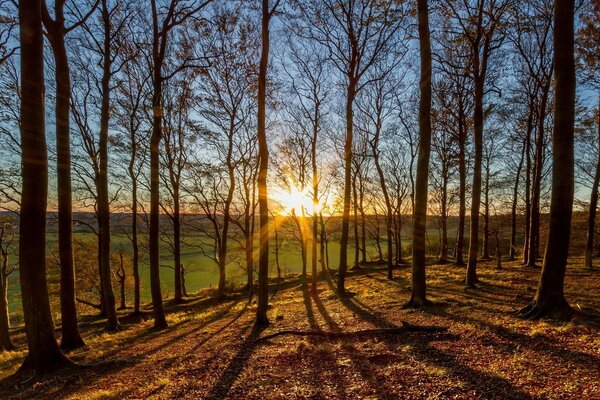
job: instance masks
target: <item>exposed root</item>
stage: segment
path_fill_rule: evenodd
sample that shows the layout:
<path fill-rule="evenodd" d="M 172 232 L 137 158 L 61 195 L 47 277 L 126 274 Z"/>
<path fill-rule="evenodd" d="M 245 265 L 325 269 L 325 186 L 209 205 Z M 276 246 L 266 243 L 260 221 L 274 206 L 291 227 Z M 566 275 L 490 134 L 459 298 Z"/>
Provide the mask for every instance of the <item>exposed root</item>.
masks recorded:
<path fill-rule="evenodd" d="M 448 328 L 441 326 L 423 326 L 411 324 L 405 321 L 402 321 L 402 327 L 392 328 L 385 328 L 371 329 L 347 332 L 318 331 L 290 330 L 284 330 L 267 335 L 257 339 L 257 342 L 264 341 L 280 336 L 286 335 L 297 336 L 315 336 L 329 339 L 333 339 L 371 335 L 400 334 L 408 332 L 417 332 L 430 333 L 447 332 Z"/>
<path fill-rule="evenodd" d="M 434 303 L 427 299 L 423 300 L 417 300 L 413 297 L 411 297 L 411 299 L 400 308 L 405 309 L 422 309 L 433 306 L 435 304 Z"/>
<path fill-rule="evenodd" d="M 573 317 L 576 311 L 564 301 L 556 303 L 541 303 L 535 300 L 534 300 L 515 314 L 520 318 L 532 321 L 544 318 L 562 321 L 570 321 Z"/>

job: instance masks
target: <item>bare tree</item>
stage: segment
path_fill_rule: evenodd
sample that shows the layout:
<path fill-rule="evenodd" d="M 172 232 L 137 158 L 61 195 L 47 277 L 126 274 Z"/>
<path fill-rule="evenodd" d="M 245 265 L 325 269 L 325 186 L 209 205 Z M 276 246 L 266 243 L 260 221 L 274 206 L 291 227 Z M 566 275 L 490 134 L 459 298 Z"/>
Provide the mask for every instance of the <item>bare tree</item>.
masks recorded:
<path fill-rule="evenodd" d="M 564 282 L 570 239 L 574 189 L 574 134 L 575 90 L 576 84 L 574 54 L 574 2 L 567 0 L 554 0 L 554 36 L 553 40 L 554 56 L 554 87 L 555 95 L 554 108 L 552 184 L 552 193 L 550 211 L 550 223 L 543 266 L 536 294 L 532 302 L 520 311 L 521 316 L 530 319 L 545 317 L 560 319 L 570 319 L 574 312 L 564 297 Z"/>
<path fill-rule="evenodd" d="M 46 213 L 48 186 L 48 172 L 47 151 L 45 135 L 42 12 L 41 0 L 22 0 L 19 5 L 21 88 L 21 115 L 20 122 L 22 161 L 21 217 L 19 227 L 19 237 L 28 239 L 19 241 L 19 257 L 21 293 L 28 351 L 23 367 L 31 369 L 38 373 L 42 373 L 73 364 L 61 351 L 54 335 L 54 324 L 50 307 L 46 275 Z"/>
<path fill-rule="evenodd" d="M 432 82 L 431 78 L 432 66 L 428 4 L 427 0 L 418 0 L 417 5 L 419 39 L 420 59 L 420 91 L 419 114 L 419 154 L 417 164 L 417 169 L 415 193 L 415 207 L 413 213 L 413 246 L 412 269 L 412 291 L 410 301 L 403 307 L 418 308 L 425 306 L 428 302 L 426 294 L 425 253 L 425 239 L 427 208 L 429 164 L 432 129 L 431 124 Z"/>
<path fill-rule="evenodd" d="M 65 43 L 65 36 L 83 23 L 95 11 L 95 4 L 86 14 L 79 18 L 70 26 L 66 26 L 65 6 L 66 0 L 55 0 L 54 5 L 54 17 L 51 16 L 45 1 L 42 2 L 43 22 L 46 29 L 46 35 L 51 45 L 54 54 L 56 91 L 56 104 L 55 108 L 56 126 L 57 189 L 58 205 L 58 241 L 60 262 L 61 296 L 61 317 L 62 331 L 61 348 L 75 348 L 84 346 L 85 344 L 79 332 L 75 295 L 75 281 L 73 259 L 72 208 L 71 161 L 70 138 L 70 101 L 71 81 L 67 49 Z M 77 11 L 77 5 L 73 5 Z"/>
<path fill-rule="evenodd" d="M 267 73 L 269 61 L 269 53 L 270 37 L 269 30 L 270 22 L 281 0 L 276 0 L 271 7 L 269 0 L 262 0 L 261 12 L 262 16 L 261 23 L 261 52 L 258 79 L 258 91 L 257 130 L 259 165 L 258 178 L 257 182 L 258 188 L 259 216 L 259 256 L 258 299 L 257 315 L 256 324 L 261 325 L 268 325 L 269 321 L 267 316 L 268 298 L 269 248 L 269 216 L 267 182 L 269 155 L 266 132 L 266 101 Z"/>
<path fill-rule="evenodd" d="M 150 280 L 154 318 L 154 328 L 163 329 L 167 327 L 161 291 L 160 276 L 159 241 L 160 205 L 159 206 L 160 186 L 159 169 L 160 159 L 159 155 L 160 145 L 163 135 L 163 91 L 164 85 L 179 72 L 184 69 L 193 67 L 196 60 L 192 57 L 186 57 L 166 71 L 166 63 L 169 51 L 174 51 L 173 36 L 187 20 L 196 16 L 211 0 L 197 2 L 185 0 L 170 0 L 163 4 L 157 0 L 150 0 L 152 33 L 151 42 L 152 53 L 150 59 L 150 65 L 152 88 L 152 108 L 153 112 L 152 131 L 150 142 L 150 216 L 149 239 Z"/>

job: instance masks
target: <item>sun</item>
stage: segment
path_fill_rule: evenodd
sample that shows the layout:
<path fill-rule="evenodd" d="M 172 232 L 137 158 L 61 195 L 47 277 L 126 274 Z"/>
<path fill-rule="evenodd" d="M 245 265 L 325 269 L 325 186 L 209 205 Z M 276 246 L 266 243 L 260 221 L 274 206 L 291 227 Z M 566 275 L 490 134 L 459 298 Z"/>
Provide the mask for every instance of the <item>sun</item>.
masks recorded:
<path fill-rule="evenodd" d="M 282 189 L 276 192 L 273 196 L 273 200 L 277 202 L 283 209 L 278 213 L 281 215 L 292 215 L 293 213 L 300 214 L 303 212 L 312 213 L 315 208 L 309 192 L 307 188 L 303 189 L 298 188 L 296 185 L 290 185 L 289 190 Z"/>

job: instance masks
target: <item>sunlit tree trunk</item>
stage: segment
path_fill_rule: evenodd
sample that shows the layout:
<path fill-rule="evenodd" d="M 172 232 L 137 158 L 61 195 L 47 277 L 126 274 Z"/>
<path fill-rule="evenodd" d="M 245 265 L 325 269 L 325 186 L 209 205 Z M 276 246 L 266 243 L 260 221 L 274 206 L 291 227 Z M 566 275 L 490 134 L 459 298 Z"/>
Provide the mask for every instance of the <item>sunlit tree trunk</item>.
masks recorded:
<path fill-rule="evenodd" d="M 269 250 L 269 217 L 267 183 L 267 178 L 269 158 L 269 153 L 266 132 L 266 95 L 267 73 L 269 54 L 269 27 L 271 18 L 280 0 L 276 0 L 275 5 L 270 10 L 269 0 L 262 0 L 261 40 L 262 44 L 258 78 L 258 99 L 257 134 L 259 149 L 258 195 L 259 209 L 259 265 L 258 288 L 257 325 L 265 325 L 269 323 L 267 315 L 268 299 Z"/>

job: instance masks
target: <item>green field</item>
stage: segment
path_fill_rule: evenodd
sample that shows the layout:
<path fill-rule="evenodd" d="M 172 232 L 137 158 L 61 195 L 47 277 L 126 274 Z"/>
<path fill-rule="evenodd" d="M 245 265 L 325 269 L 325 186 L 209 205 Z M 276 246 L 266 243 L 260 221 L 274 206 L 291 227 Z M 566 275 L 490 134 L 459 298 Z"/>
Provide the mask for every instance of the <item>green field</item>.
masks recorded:
<path fill-rule="evenodd" d="M 190 236 L 183 236 L 182 242 L 188 244 L 182 246 L 182 262 L 186 270 L 186 286 L 188 293 L 194 293 L 201 289 L 216 286 L 218 282 L 218 270 L 215 262 L 200 251 L 199 238 Z M 300 273 L 302 268 L 300 248 L 297 241 L 292 238 L 280 238 L 279 262 L 283 273 L 287 274 Z M 226 272 L 228 281 L 239 284 L 244 283 L 246 279 L 246 271 L 239 266 L 246 264 L 239 243 L 230 240 L 230 249 L 229 261 Z M 161 280 L 164 297 L 170 297 L 173 291 L 174 273 L 172 268 L 173 264 L 173 257 L 168 245 L 161 241 L 160 257 L 161 269 Z M 9 277 L 9 308 L 12 320 L 16 323 L 21 321 L 21 303 L 17 271 Z M 146 253 L 142 246 L 140 253 L 140 270 L 142 285 L 141 295 L 143 302 L 149 302 L 151 297 L 149 280 L 150 276 Z M 59 317 L 57 271 L 50 263 L 48 268 L 50 292 L 53 299 L 53 311 L 55 316 Z M 131 256 L 131 244 L 128 237 L 121 233 L 113 233 L 111 237 L 111 243 L 114 250 L 122 249 L 127 261 Z M 339 243 L 333 238 L 329 244 L 329 263 L 332 268 L 337 268 L 339 257 Z M 75 263 L 86 262 L 94 264 L 97 256 L 96 249 L 92 246 L 86 254 L 76 253 Z M 91 232 L 76 232 L 74 236 L 75 243 L 82 242 L 94 243 L 95 237 Z M 49 259 L 56 256 L 56 233 L 49 233 L 47 242 Z M 275 257 L 274 241 L 271 241 L 270 275 L 274 276 L 277 272 Z M 378 258 L 375 242 L 367 242 L 367 256 L 368 260 Z M 354 248 L 352 239 L 347 256 L 350 264 L 354 258 Z M 131 270 L 129 268 L 127 280 L 132 284 Z M 403 239 L 404 246 L 411 242 L 407 239 Z M 128 294 L 128 305 L 132 299 L 132 295 Z M 385 243 L 382 242 L 383 251 L 385 255 Z M 118 291 L 115 283 L 115 292 L 118 296 Z M 10 262 L 15 262 L 14 255 Z M 309 260 L 308 271 L 311 268 Z"/>

